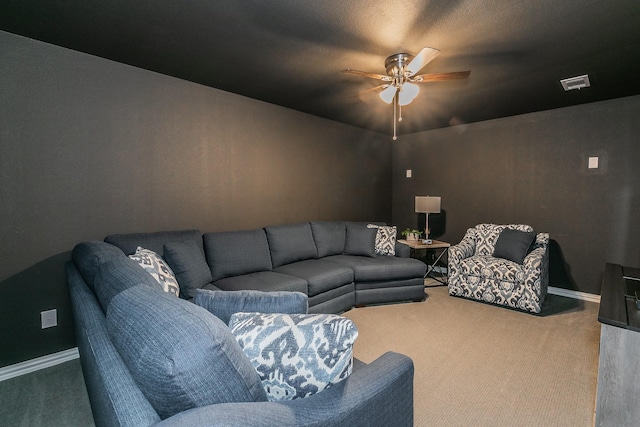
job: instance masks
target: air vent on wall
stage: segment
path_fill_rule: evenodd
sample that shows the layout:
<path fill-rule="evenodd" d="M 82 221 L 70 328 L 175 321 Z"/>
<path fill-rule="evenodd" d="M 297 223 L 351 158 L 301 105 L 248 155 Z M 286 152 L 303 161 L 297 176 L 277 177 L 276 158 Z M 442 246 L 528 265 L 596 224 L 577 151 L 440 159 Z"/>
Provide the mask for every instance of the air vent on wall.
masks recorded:
<path fill-rule="evenodd" d="M 580 88 L 590 87 L 590 83 L 588 75 L 584 75 L 560 80 L 561 83 L 565 91 L 576 89 L 582 89 Z"/>

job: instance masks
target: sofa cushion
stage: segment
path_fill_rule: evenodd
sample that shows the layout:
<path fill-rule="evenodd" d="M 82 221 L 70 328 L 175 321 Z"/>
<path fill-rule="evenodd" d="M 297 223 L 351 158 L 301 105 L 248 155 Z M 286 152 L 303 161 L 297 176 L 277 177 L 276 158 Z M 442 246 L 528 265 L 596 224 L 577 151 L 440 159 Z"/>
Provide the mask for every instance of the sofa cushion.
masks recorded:
<path fill-rule="evenodd" d="M 475 227 L 476 244 L 475 255 L 493 255 L 495 244 L 502 230 L 506 228 L 528 232 L 532 232 L 533 228 L 527 225 L 517 224 L 502 225 L 490 224 L 480 224 Z"/>
<path fill-rule="evenodd" d="M 91 289 L 94 290 L 94 281 L 100 265 L 109 260 L 116 257 L 125 257 L 125 254 L 118 248 L 108 243 L 97 241 L 89 241 L 77 244 L 73 249 L 71 256 L 74 264 L 75 264 L 84 280 Z"/>
<path fill-rule="evenodd" d="M 205 233 L 204 238 L 205 254 L 214 281 L 228 277 L 263 271 L 267 271 L 272 269 L 271 257 L 266 235 L 263 229 L 229 232 Z"/>
<path fill-rule="evenodd" d="M 106 313 L 110 304 L 112 299 L 121 292 L 131 287 L 143 284 L 156 289 L 162 290 L 161 285 L 136 262 L 126 256 L 116 257 L 100 265 L 94 281 L 94 291 L 99 302 L 104 312 Z"/>
<path fill-rule="evenodd" d="M 205 286 L 205 289 L 214 286 L 222 290 L 228 291 L 249 290 L 255 290 L 268 292 L 275 291 L 282 291 L 301 292 L 308 295 L 307 283 L 304 279 L 279 273 L 272 271 L 263 271 L 238 276 L 228 277 L 214 282 L 210 285 Z"/>
<path fill-rule="evenodd" d="M 326 222 L 312 222 L 310 223 L 319 258 L 332 255 L 338 255 L 343 253 L 345 245 L 346 229 L 345 223 L 340 221 L 328 221 Z"/>
<path fill-rule="evenodd" d="M 109 335 L 139 387 L 162 419 L 192 408 L 226 402 L 241 402 L 266 401 L 266 396 L 255 370 L 224 323 L 201 307 L 148 287 L 136 286 L 119 293 L 112 301 L 107 314 L 107 324 Z"/>
<path fill-rule="evenodd" d="M 535 231 L 522 231 L 513 229 L 505 228 L 501 232 L 496 242 L 493 254 L 493 256 L 513 261 L 519 264 L 522 264 L 534 241 L 535 237 Z"/>
<path fill-rule="evenodd" d="M 404 258 L 384 256 L 376 257 L 372 258 L 368 257 L 358 257 L 346 255 L 339 255 L 326 258 L 327 262 L 335 262 L 353 269 L 355 282 L 383 281 L 409 279 L 423 276 L 426 272 L 426 265 L 421 261 L 411 258 Z"/>
<path fill-rule="evenodd" d="M 324 259 L 314 259 L 301 261 L 281 266 L 274 270 L 276 272 L 302 278 L 308 283 L 308 295 L 311 297 L 347 284 L 353 283 L 354 277 L 353 270 L 348 267 L 338 265 Z"/>
<path fill-rule="evenodd" d="M 149 249 L 163 256 L 163 248 L 165 244 L 175 242 L 180 242 L 188 240 L 194 240 L 201 244 L 202 240 L 202 233 L 198 230 L 182 230 L 178 231 L 168 231 L 147 233 L 114 234 L 107 236 L 104 241 L 118 247 L 127 255 L 134 254 L 138 246 Z"/>
<path fill-rule="evenodd" d="M 353 345 L 358 335 L 357 329 L 351 320 L 340 316 L 325 314 L 312 315 L 292 314 L 237 313 L 231 316 L 229 327 L 261 378 L 263 386 L 270 401 L 289 400 L 307 397 L 323 390 L 345 379 L 351 374 L 353 366 Z"/>
<path fill-rule="evenodd" d="M 279 313 L 294 314 L 306 314 L 308 310 L 308 299 L 305 294 L 298 292 L 271 292 L 251 291 L 247 290 L 243 291 L 212 291 L 204 289 L 199 289 L 195 291 L 194 303 L 206 309 L 227 324 L 234 313 L 241 312 Z"/>
<path fill-rule="evenodd" d="M 155 252 L 138 246 L 135 253 L 128 256 L 133 260 L 157 281 L 164 291 L 177 296 L 179 295 L 179 286 L 174 273 L 165 261 Z"/>
<path fill-rule="evenodd" d="M 282 265 L 302 260 L 317 258 L 317 249 L 314 240 L 310 224 L 308 223 L 302 223 L 298 224 L 294 224 L 266 227 L 265 230 L 269 246 L 273 268 L 276 268 Z"/>
<path fill-rule="evenodd" d="M 377 228 L 368 228 L 366 224 L 350 223 L 346 223 L 346 234 L 344 254 L 350 255 L 374 257 L 375 255 L 375 242 L 377 234 Z"/>
<path fill-rule="evenodd" d="M 483 278 L 495 280 L 504 284 L 511 283 L 516 283 L 523 282 L 525 278 L 524 274 L 524 270 L 522 266 L 512 261 L 506 259 L 489 256 L 477 255 L 461 260 L 458 266 L 458 270 L 461 275 L 469 277 L 469 282 L 474 284 L 477 282 L 472 278 Z M 513 290 L 510 287 L 505 290 Z"/>
<path fill-rule="evenodd" d="M 182 242 L 177 242 L 169 243 L 164 245 L 164 256 L 167 262 L 175 274 L 183 297 L 188 298 L 193 298 L 197 289 L 201 288 L 212 281 L 211 271 L 207 263 L 203 252 L 197 241 L 193 240 L 189 240 Z"/>
<path fill-rule="evenodd" d="M 378 255 L 391 256 L 395 256 L 395 250 L 397 235 L 397 230 L 396 226 L 382 226 L 374 224 L 368 224 L 367 227 L 377 229 L 377 232 L 375 242 L 375 254 Z"/>

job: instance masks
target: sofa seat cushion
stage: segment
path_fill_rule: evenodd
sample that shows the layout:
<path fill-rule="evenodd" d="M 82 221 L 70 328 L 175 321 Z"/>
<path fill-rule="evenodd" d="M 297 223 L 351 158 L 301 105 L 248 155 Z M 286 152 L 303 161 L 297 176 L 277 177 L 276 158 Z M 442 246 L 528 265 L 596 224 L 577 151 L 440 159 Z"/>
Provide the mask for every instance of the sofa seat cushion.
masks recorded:
<path fill-rule="evenodd" d="M 426 265 L 421 261 L 411 258 L 401 258 L 388 256 L 368 257 L 358 256 L 338 255 L 325 258 L 326 261 L 333 262 L 349 267 L 354 270 L 354 282 L 397 280 L 410 278 L 423 277 L 426 272 Z"/>
<path fill-rule="evenodd" d="M 253 290 L 264 291 L 288 291 L 301 292 L 308 295 L 307 283 L 304 279 L 270 271 L 259 272 L 230 277 L 213 282 L 211 285 L 207 285 L 202 289 L 209 289 L 213 286 L 225 291 Z"/>
<path fill-rule="evenodd" d="M 112 341 L 144 395 L 163 419 L 192 408 L 227 402 L 243 402 L 266 401 L 266 396 L 258 375 L 229 330 L 223 322 L 201 307 L 186 301 L 171 296 L 157 289 L 141 286 L 135 286 L 124 291 L 114 297 L 107 313 L 107 328 Z"/>
<path fill-rule="evenodd" d="M 279 313 L 294 314 L 306 314 L 308 310 L 308 299 L 305 294 L 298 292 L 294 292 L 276 291 L 272 292 L 252 291 L 247 290 L 239 291 L 212 291 L 204 289 L 197 289 L 193 301 L 194 303 L 206 309 L 227 324 L 234 313 L 241 312 Z"/>
<path fill-rule="evenodd" d="M 266 235 L 263 229 L 228 232 L 205 233 L 203 237 L 207 263 L 210 267 L 213 281 L 230 277 L 265 271 L 270 271 L 272 267 L 270 251 Z"/>
<path fill-rule="evenodd" d="M 272 263 L 274 269 L 282 265 L 302 260 L 317 258 L 317 250 L 310 224 L 308 223 L 299 223 L 286 225 L 265 227 Z"/>
<path fill-rule="evenodd" d="M 493 279 L 504 282 L 523 282 L 525 277 L 524 270 L 522 265 L 506 259 L 483 255 L 477 255 L 465 259 L 461 261 L 458 267 L 459 273 L 464 276 L 481 278 Z"/>
<path fill-rule="evenodd" d="M 263 386 L 270 401 L 289 400 L 307 397 L 319 392 L 345 379 L 351 374 L 353 367 L 353 345 L 358 335 L 357 329 L 351 320 L 340 316 L 325 314 L 308 315 L 304 314 L 291 314 L 236 313 L 231 318 L 229 327 L 261 378 Z"/>
<path fill-rule="evenodd" d="M 304 279 L 308 284 L 308 295 L 311 297 L 341 286 L 354 282 L 354 274 L 351 268 L 324 260 L 306 260 L 284 265 L 275 269 L 273 271 Z"/>

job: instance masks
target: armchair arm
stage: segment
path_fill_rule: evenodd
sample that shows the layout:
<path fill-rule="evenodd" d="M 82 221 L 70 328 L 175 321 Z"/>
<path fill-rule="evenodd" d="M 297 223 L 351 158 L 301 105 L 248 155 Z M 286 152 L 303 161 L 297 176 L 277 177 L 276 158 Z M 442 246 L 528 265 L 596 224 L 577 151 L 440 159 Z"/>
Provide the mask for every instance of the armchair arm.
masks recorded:
<path fill-rule="evenodd" d="M 543 273 L 548 272 L 548 261 L 549 239 L 549 233 L 537 233 L 533 248 L 525 258 L 523 262 L 523 267 L 525 271 L 525 277 L 530 278 L 526 281 L 533 283 L 540 278 Z M 546 282 L 545 285 L 545 292 L 546 290 Z"/>
<path fill-rule="evenodd" d="M 235 426 L 266 427 L 275 425 L 285 427 L 312 426 L 316 427 L 333 426 L 413 426 L 413 381 L 414 369 L 412 360 L 406 356 L 392 352 L 388 352 L 371 363 L 355 370 L 349 378 L 310 397 L 290 401 L 243 403 L 230 403 L 211 405 L 182 412 L 155 425 L 159 427 L 174 426 Z"/>
<path fill-rule="evenodd" d="M 476 244 L 476 228 L 469 228 L 466 232 L 462 240 L 456 245 L 450 246 L 448 254 L 449 264 L 453 263 L 457 264 L 464 259 L 471 257 L 475 254 Z"/>

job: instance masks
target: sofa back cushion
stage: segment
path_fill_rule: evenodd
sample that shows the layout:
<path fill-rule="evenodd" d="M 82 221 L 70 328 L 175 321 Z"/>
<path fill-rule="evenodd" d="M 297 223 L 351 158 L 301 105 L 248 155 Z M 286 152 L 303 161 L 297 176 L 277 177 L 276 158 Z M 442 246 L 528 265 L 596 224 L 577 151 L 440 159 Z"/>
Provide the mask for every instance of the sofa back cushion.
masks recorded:
<path fill-rule="evenodd" d="M 74 263 L 87 285 L 94 291 L 94 285 L 95 277 L 101 264 L 116 257 L 125 257 L 125 254 L 118 248 L 105 242 L 95 241 L 88 241 L 77 244 L 73 249 L 71 256 Z"/>
<path fill-rule="evenodd" d="M 227 402 L 243 402 L 266 401 L 266 396 L 258 375 L 229 330 L 221 321 L 201 307 L 146 286 L 134 286 L 118 294 L 112 301 L 107 314 L 107 328 L 112 341 L 144 395 L 163 419 L 192 408 Z"/>
<path fill-rule="evenodd" d="M 317 250 L 310 224 L 308 223 L 294 224 L 266 227 L 265 230 L 267 236 L 273 268 L 276 268 L 282 265 L 303 260 L 317 258 Z"/>
<path fill-rule="evenodd" d="M 198 230 L 183 230 L 179 231 L 167 231 L 150 233 L 113 234 L 106 237 L 104 241 L 120 248 L 127 256 L 135 253 L 138 246 L 151 250 L 162 256 L 164 255 L 164 245 L 168 243 L 179 242 L 183 242 L 187 240 L 195 240 L 202 249 L 202 233 Z"/>
<path fill-rule="evenodd" d="M 346 234 L 344 254 L 349 255 L 375 257 L 375 244 L 377 233 L 377 228 L 370 228 L 366 225 L 368 224 L 348 222 L 346 225 Z"/>
<path fill-rule="evenodd" d="M 266 235 L 263 229 L 256 230 L 209 233 L 204 234 L 204 243 L 206 258 L 210 268 L 213 281 L 229 277 L 263 271 L 268 271 L 272 269 L 271 257 Z"/>
<path fill-rule="evenodd" d="M 534 231 L 532 227 L 528 225 L 516 224 L 503 225 L 489 224 L 480 224 L 476 226 L 476 250 L 475 255 L 493 256 L 495 249 L 495 245 L 501 232 L 506 228 L 527 232 L 532 232 Z"/>
<path fill-rule="evenodd" d="M 324 222 L 310 222 L 314 240 L 317 248 L 317 254 L 318 258 L 334 255 L 339 255 L 343 253 L 345 245 L 345 240 L 346 230 L 345 223 L 341 221 L 328 221 Z"/>
<path fill-rule="evenodd" d="M 212 281 L 211 271 L 206 261 L 204 253 L 202 248 L 201 239 L 196 240 L 192 239 L 181 242 L 171 242 L 164 245 L 164 257 L 176 276 L 180 289 L 181 296 L 188 299 L 193 298 L 196 290 L 201 288 L 208 284 Z"/>
<path fill-rule="evenodd" d="M 137 264 L 137 262 L 125 256 L 121 257 L 116 257 L 102 264 L 99 268 L 94 281 L 94 291 L 99 302 L 105 314 L 113 298 L 120 293 L 134 286 L 143 285 L 160 290 L 162 290 L 162 286 L 148 273 Z"/>

